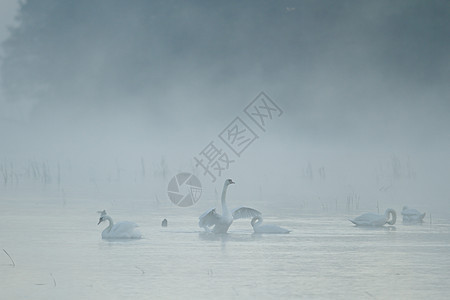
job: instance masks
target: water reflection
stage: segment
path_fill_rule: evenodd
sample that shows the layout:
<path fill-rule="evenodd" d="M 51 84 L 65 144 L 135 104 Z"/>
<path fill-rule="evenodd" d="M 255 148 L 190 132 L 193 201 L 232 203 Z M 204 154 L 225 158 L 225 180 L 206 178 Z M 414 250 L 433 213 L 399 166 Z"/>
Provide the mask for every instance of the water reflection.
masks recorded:
<path fill-rule="evenodd" d="M 360 230 L 375 231 L 397 231 L 396 226 L 361 226 L 352 226 L 355 228 L 362 229 Z"/>

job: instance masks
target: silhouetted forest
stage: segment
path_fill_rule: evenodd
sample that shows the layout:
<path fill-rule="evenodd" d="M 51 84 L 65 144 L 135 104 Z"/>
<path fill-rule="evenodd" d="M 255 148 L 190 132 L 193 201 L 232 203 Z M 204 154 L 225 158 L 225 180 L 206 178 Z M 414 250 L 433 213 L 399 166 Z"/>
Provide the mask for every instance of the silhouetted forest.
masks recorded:
<path fill-rule="evenodd" d="M 56 104 L 69 101 L 95 103 L 119 101 L 125 96 L 128 102 L 143 95 L 163 93 L 180 85 L 195 85 L 199 80 L 206 86 L 227 85 L 257 77 L 263 82 L 283 80 L 290 84 L 300 83 L 310 77 L 326 71 L 332 80 L 344 76 L 351 80 L 380 74 L 392 82 L 384 87 L 416 83 L 441 84 L 450 77 L 449 65 L 450 7 L 448 1 L 217 1 L 157 1 L 89 0 L 71 1 L 49 0 L 30 0 L 22 4 L 18 15 L 19 25 L 11 30 L 11 36 L 3 45 L 6 53 L 2 65 L 3 88 L 9 100 L 31 97 Z M 149 101 L 158 102 L 158 97 L 150 97 Z"/>

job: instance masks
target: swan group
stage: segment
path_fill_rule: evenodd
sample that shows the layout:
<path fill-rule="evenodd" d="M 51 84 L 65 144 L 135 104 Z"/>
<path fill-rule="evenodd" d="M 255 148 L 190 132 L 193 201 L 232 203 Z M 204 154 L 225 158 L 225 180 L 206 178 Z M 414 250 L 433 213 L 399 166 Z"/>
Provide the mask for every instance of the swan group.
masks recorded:
<path fill-rule="evenodd" d="M 290 232 L 290 231 L 277 225 L 269 224 L 262 224 L 263 220 L 262 216 L 256 216 L 251 220 L 251 224 L 253 228 L 255 233 L 277 234 L 286 234 Z"/>
<path fill-rule="evenodd" d="M 141 233 L 136 229 L 138 226 L 135 222 L 123 221 L 114 223 L 112 218 L 108 215 L 105 210 L 100 212 L 100 217 L 97 225 L 101 224 L 102 222 L 109 221 L 109 226 L 104 229 L 102 233 L 102 239 L 138 239 L 142 237 Z"/>
<path fill-rule="evenodd" d="M 396 221 L 396 214 L 395 210 L 391 209 L 387 209 L 384 215 L 377 214 L 373 213 L 366 213 L 361 215 L 350 221 L 354 224 L 358 226 L 370 226 L 377 227 L 385 225 L 385 224 L 394 225 Z"/>
<path fill-rule="evenodd" d="M 401 213 L 403 218 L 403 222 L 406 223 L 411 224 L 418 223 L 422 223 L 426 213 L 420 213 L 418 210 L 411 208 L 406 207 L 408 206 L 404 206 Z"/>
<path fill-rule="evenodd" d="M 226 195 L 228 186 L 235 183 L 231 179 L 227 179 L 224 184 L 221 197 L 222 215 L 216 212 L 215 208 L 209 210 L 202 214 L 199 218 L 199 227 L 204 228 L 206 232 L 221 233 L 227 233 L 228 230 L 232 223 L 235 219 L 256 217 L 261 215 L 261 213 L 254 209 L 246 207 L 241 207 L 230 211 L 227 206 L 226 201 Z"/>
<path fill-rule="evenodd" d="M 221 199 L 222 214 L 217 213 L 215 208 L 205 211 L 199 218 L 199 227 L 204 228 L 205 231 L 220 234 L 226 233 L 234 220 L 244 218 L 251 218 L 251 225 L 255 233 L 286 234 L 291 231 L 274 224 L 263 224 L 263 218 L 261 212 L 255 209 L 247 207 L 240 207 L 230 211 L 228 208 L 226 201 L 227 190 L 230 185 L 235 184 L 232 179 L 227 179 L 224 183 Z M 125 221 L 114 223 L 113 219 L 104 211 L 98 211 L 100 217 L 97 226 L 102 223 L 108 221 L 109 225 L 104 229 L 101 235 L 103 239 L 138 239 L 142 237 L 137 224 L 133 222 Z M 397 217 L 395 209 L 388 208 L 384 214 L 365 213 L 353 219 L 348 220 L 357 226 L 380 227 L 386 225 L 395 225 Z M 408 224 L 415 223 L 422 223 L 426 213 L 421 213 L 417 210 L 404 206 L 401 213 L 403 217 L 403 222 Z M 167 227 L 167 219 L 162 220 L 162 227 Z"/>

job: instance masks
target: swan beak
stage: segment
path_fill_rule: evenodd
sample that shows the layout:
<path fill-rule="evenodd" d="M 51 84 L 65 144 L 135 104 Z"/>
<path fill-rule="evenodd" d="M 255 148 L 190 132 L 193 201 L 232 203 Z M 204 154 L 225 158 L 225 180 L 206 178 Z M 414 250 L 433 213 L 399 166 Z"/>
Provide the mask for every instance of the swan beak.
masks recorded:
<path fill-rule="evenodd" d="M 99 220 L 98 224 L 96 225 L 99 225 L 102 221 L 103 220 Z"/>
<path fill-rule="evenodd" d="M 231 181 L 230 184 L 235 184 L 235 182 Z"/>

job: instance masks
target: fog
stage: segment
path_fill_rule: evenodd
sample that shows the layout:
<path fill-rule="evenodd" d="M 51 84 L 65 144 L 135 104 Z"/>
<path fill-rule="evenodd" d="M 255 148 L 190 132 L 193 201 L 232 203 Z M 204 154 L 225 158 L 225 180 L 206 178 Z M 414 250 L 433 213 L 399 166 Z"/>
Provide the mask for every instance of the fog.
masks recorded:
<path fill-rule="evenodd" d="M 204 189 L 202 197 L 193 210 L 214 205 L 226 177 L 236 181 L 231 202 L 252 203 L 259 207 L 291 207 L 299 211 L 347 212 L 410 205 L 438 216 L 445 216 L 444 210 L 450 208 L 450 131 L 450 85 L 450 4 L 446 1 L 134 1 L 87 1 L 28 0 L 19 5 L 8 34 L 2 42 L 0 114 L 0 141 L 1 198 L 13 199 L 36 193 L 77 201 L 80 197 L 96 198 L 143 199 L 150 207 L 158 205 L 183 210 L 169 202 L 166 185 L 178 172 L 192 172 L 198 176 Z M 237 116 L 243 119 L 259 137 L 237 158 L 217 137 Z M 196 164 L 194 159 L 213 140 L 235 160 L 214 182 Z M 264 132 L 243 111 L 263 90 L 283 111 L 268 122 Z"/>

